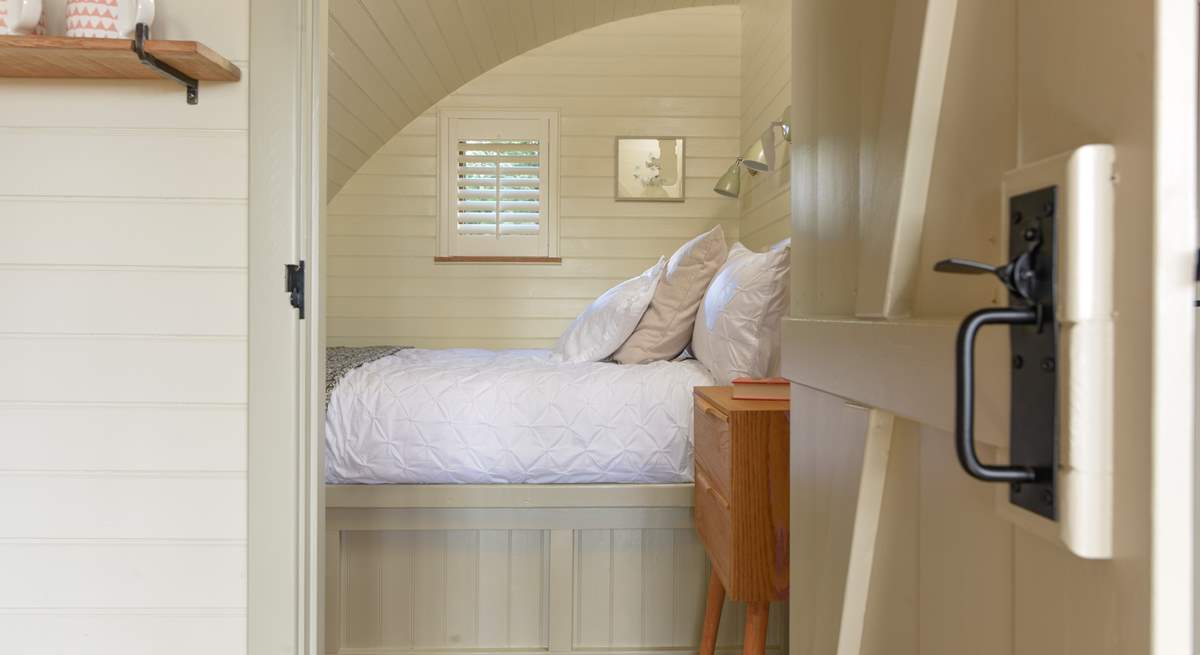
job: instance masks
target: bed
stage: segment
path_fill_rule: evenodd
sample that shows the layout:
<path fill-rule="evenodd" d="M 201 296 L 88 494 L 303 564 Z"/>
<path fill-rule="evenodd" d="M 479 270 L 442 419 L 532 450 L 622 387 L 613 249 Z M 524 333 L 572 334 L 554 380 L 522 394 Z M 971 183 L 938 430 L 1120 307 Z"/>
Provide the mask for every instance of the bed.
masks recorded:
<path fill-rule="evenodd" d="M 597 362 L 563 364 L 548 350 L 445 350 L 405 349 L 372 361 L 346 373 L 331 395 L 326 420 L 326 478 L 331 483 L 387 484 L 620 483 L 676 483 L 692 481 L 691 421 L 693 388 L 714 383 L 704 366 L 692 359 L 628 366 Z"/>
<path fill-rule="evenodd" d="M 331 371 L 326 428 L 326 652 L 347 655 L 402 653 L 624 653 L 696 652 L 703 612 L 708 565 L 692 524 L 691 388 L 713 383 L 707 370 L 692 359 L 625 367 L 610 363 L 560 364 L 552 352 L 396 349 L 368 352 L 364 363 L 331 348 Z M 720 649 L 738 649 L 741 612 L 728 611 Z M 773 616 L 769 645 L 775 653 L 784 649 L 784 621 Z"/>

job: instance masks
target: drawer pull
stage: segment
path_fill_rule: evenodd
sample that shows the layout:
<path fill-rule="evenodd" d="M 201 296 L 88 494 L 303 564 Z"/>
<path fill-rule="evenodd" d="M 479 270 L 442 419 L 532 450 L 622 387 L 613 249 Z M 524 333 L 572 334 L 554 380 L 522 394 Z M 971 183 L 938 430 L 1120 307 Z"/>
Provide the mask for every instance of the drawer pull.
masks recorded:
<path fill-rule="evenodd" d="M 715 499 L 727 510 L 730 508 L 730 504 L 712 485 L 705 474 L 697 471 L 696 478 L 706 494 L 710 495 Z"/>
<path fill-rule="evenodd" d="M 702 400 L 697 400 L 697 403 L 703 411 L 703 413 L 723 422 L 727 420 L 726 416 L 716 408 L 710 404 Z"/>
<path fill-rule="evenodd" d="M 711 495 L 727 510 L 730 508 L 729 502 L 724 499 L 713 487 L 709 486 L 705 490 Z"/>

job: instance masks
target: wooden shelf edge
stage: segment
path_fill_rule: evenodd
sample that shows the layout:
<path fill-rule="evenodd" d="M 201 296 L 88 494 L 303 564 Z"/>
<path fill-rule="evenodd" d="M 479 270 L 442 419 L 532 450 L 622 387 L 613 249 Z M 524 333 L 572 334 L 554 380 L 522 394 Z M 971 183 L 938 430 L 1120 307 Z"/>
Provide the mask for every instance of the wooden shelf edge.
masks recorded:
<path fill-rule="evenodd" d="M 495 257 L 473 256 L 452 256 L 448 257 L 438 256 L 434 258 L 435 263 L 499 263 L 522 264 L 562 264 L 562 258 L 558 257 Z"/>
<path fill-rule="evenodd" d="M 31 79 L 158 79 L 158 73 L 141 64 L 133 50 L 133 41 L 128 39 L 76 38 L 25 35 L 17 36 L 0 36 L 0 77 Z M 146 40 L 146 51 L 165 63 L 200 81 L 219 81 L 232 82 L 241 80 L 240 68 L 202 43 L 195 41 L 157 40 Z"/>

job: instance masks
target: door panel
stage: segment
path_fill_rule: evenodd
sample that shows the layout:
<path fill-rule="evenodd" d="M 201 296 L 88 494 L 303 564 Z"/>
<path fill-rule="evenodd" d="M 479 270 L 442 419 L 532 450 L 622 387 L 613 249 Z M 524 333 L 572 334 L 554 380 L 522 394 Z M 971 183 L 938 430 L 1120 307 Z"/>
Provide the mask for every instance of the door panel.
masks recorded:
<path fill-rule="evenodd" d="M 793 526 L 791 542 L 792 588 L 789 606 L 791 629 L 789 635 L 794 654 L 819 655 L 836 652 L 853 525 L 868 425 L 868 412 L 860 408 L 848 407 L 841 398 L 792 384 L 790 471 L 792 484 L 791 521 Z"/>
<path fill-rule="evenodd" d="M 783 375 L 793 381 L 793 520 L 792 641 L 798 654 L 1126 654 L 1191 652 L 1192 629 L 1182 630 L 1179 615 L 1191 618 L 1190 509 L 1183 513 L 1191 483 L 1193 379 L 1180 373 L 1192 363 L 1191 281 L 1195 264 L 1195 80 L 1195 4 L 1136 0 L 793 0 L 792 302 L 784 332 Z M 996 486 L 976 481 L 959 469 L 949 417 L 954 417 L 954 327 L 968 311 L 1008 303 L 995 280 L 940 276 L 927 269 L 947 256 L 1001 262 L 1001 176 L 1008 170 L 1097 141 L 1116 148 L 1114 255 L 1116 322 L 1113 559 L 1084 560 L 1001 511 Z M 866 415 L 855 404 L 876 406 L 896 414 L 877 525 L 861 638 L 851 651 L 839 638 L 850 557 L 866 443 Z M 980 457 L 988 463 L 1006 463 L 1009 363 L 1004 328 L 989 328 L 992 345 L 980 343 Z M 911 147 L 913 107 L 940 106 L 925 206 L 918 222 L 900 215 Z M 889 240 L 892 260 L 916 257 L 922 268 L 909 279 L 886 279 L 885 288 L 911 291 L 911 312 L 884 311 L 885 320 L 861 320 L 863 293 L 878 295 L 865 276 L 886 267 L 863 243 Z M 943 87 L 924 85 L 939 96 L 922 98 L 912 48 L 940 12 L 951 12 L 954 27 Z M 1168 77 L 1169 52 L 1190 65 L 1183 75 Z"/>
<path fill-rule="evenodd" d="M 920 457 L 919 570 L 920 642 L 922 655 L 958 655 L 969 652 L 975 655 L 1008 655 L 1012 654 L 1012 526 L 993 511 L 994 489 L 967 477 L 959 468 L 950 434 L 925 426 L 920 429 Z M 992 448 L 980 446 L 980 457 L 990 458 Z"/>
<path fill-rule="evenodd" d="M 921 443 L 920 425 L 911 421 L 897 420 L 893 431 L 881 513 L 862 640 L 862 655 L 920 655 L 919 593 L 920 559 L 919 521 L 912 519 L 919 516 Z"/>
<path fill-rule="evenodd" d="M 1111 562 L 1084 560 L 1063 552 L 1061 548 L 1043 539 L 1015 529 L 1013 542 L 1014 588 L 1014 653 L 1050 653 L 1066 655 L 1115 655 L 1119 652 L 1117 591 L 1120 585 L 1114 578 L 1116 569 Z"/>

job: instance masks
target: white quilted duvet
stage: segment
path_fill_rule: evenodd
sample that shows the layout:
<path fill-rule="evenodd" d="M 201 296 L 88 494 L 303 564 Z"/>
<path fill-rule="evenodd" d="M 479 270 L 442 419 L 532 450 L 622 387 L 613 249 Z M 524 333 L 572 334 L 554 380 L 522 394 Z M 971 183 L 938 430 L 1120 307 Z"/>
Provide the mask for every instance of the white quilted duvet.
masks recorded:
<path fill-rule="evenodd" d="M 714 383 L 704 366 L 693 360 L 626 366 L 609 363 L 562 364 L 550 350 L 436 350 L 408 349 L 350 371 L 335 387 L 328 407 L 326 427 L 326 481 L 333 483 L 668 483 L 692 481 L 692 388 Z"/>

